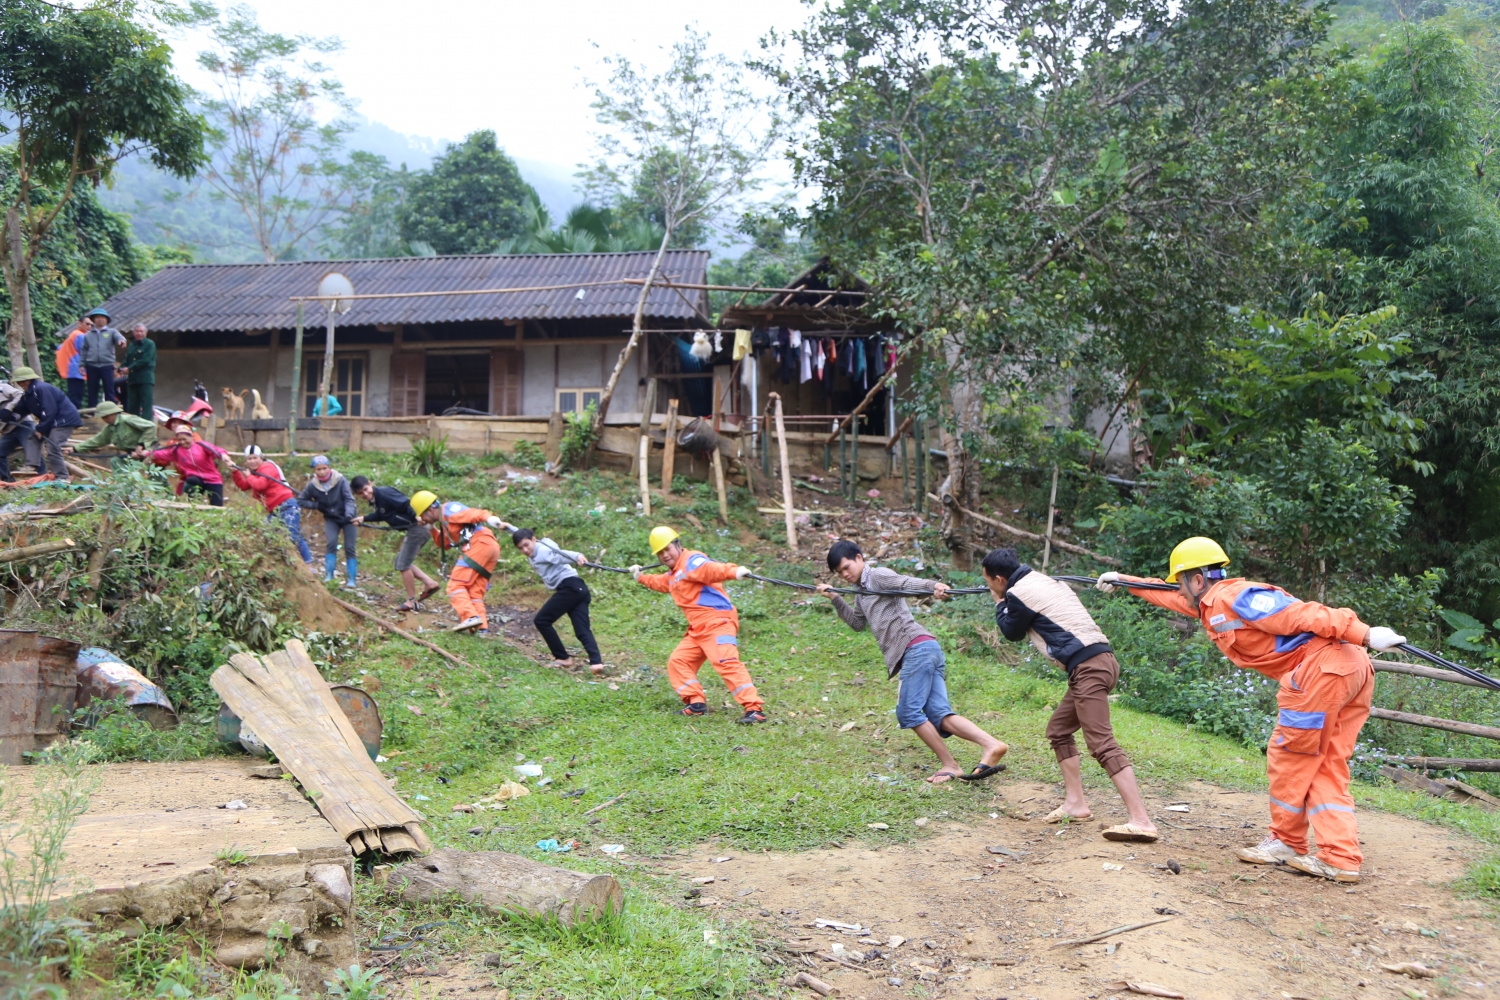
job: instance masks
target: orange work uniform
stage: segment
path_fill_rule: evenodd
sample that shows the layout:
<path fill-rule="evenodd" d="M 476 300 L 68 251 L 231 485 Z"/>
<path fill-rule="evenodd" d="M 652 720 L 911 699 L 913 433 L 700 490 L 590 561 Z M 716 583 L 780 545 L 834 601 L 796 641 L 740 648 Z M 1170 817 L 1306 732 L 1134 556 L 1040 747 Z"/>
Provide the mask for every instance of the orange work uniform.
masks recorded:
<path fill-rule="evenodd" d="M 1131 591 L 1135 595 L 1161 607 L 1199 619 L 1218 648 L 1235 665 L 1257 671 L 1278 681 L 1278 717 L 1267 750 L 1272 835 L 1300 854 L 1308 853 L 1308 823 L 1316 833 L 1320 859 L 1336 868 L 1357 870 L 1362 862 L 1348 764 L 1360 730 L 1369 715 L 1374 685 L 1373 669 L 1364 646 L 1370 628 L 1351 610 L 1302 601 L 1278 587 L 1237 578 L 1213 583 L 1194 612 L 1181 591 Z"/>
<path fill-rule="evenodd" d="M 488 628 L 484 598 L 493 572 L 500 556 L 498 541 L 485 522 L 492 515 L 488 510 L 471 508 L 455 501 L 442 505 L 440 520 L 428 529 L 440 549 L 458 548 L 461 554 L 449 576 L 446 591 L 452 606 L 460 621 L 477 616 L 481 621 L 481 628 Z"/>
<path fill-rule="evenodd" d="M 737 565 L 713 561 L 703 553 L 684 549 L 668 572 L 638 576 L 639 582 L 650 589 L 671 595 L 688 619 L 688 630 L 668 660 L 667 671 L 670 682 L 685 704 L 706 702 L 706 694 L 697 674 L 706 660 L 713 665 L 738 703 L 747 711 L 759 711 L 763 705 L 748 670 L 738 656 L 738 614 L 719 583 L 735 578 Z"/>

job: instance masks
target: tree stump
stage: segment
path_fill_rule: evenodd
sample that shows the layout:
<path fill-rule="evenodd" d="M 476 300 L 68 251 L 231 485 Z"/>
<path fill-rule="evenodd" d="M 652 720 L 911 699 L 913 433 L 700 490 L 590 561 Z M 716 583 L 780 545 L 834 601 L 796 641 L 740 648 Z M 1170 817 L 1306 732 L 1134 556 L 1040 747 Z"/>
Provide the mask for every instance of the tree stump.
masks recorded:
<path fill-rule="evenodd" d="M 537 917 L 555 917 L 566 927 L 623 911 L 623 890 L 614 876 L 585 874 L 543 864 L 505 852 L 469 852 L 443 849 L 404 864 L 391 872 L 386 885 L 405 901 L 424 902 L 455 896 L 497 913 L 521 913 Z"/>

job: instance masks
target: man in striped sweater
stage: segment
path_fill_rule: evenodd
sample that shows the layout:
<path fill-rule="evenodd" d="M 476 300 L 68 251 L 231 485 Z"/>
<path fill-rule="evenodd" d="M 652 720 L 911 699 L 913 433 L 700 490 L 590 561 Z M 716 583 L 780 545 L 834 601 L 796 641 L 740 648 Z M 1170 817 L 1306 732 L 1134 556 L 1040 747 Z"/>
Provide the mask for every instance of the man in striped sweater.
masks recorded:
<path fill-rule="evenodd" d="M 937 640 L 916 623 L 904 596 L 944 596 L 948 588 L 943 582 L 901 575 L 887 568 L 868 566 L 857 543 L 842 538 L 831 547 L 826 558 L 830 569 L 865 592 L 856 596 L 852 605 L 841 598 L 828 584 L 820 584 L 817 591 L 829 597 L 838 616 L 855 631 L 871 630 L 884 657 L 889 677 L 900 676 L 896 715 L 900 728 L 912 730 L 939 757 L 940 769 L 925 780 L 940 785 L 954 778 L 979 781 L 1006 768 L 1000 761 L 1009 747 L 951 709 L 946 688 L 944 654 Z M 981 747 L 980 762 L 964 773 L 944 742 L 950 736 L 957 736 Z"/>
<path fill-rule="evenodd" d="M 1092 818 L 1082 783 L 1080 757 L 1074 735 L 1081 727 L 1090 753 L 1109 774 L 1128 812 L 1128 823 L 1108 827 L 1102 834 L 1107 840 L 1154 842 L 1160 837 L 1144 806 L 1130 761 L 1113 736 L 1108 696 L 1119 680 L 1119 665 L 1106 638 L 1072 588 L 1020 562 L 1014 548 L 1002 548 L 989 552 L 982 562 L 983 574 L 996 603 L 996 622 L 1002 634 L 1012 642 L 1028 638 L 1043 655 L 1066 671 L 1068 689 L 1049 721 L 1046 732 L 1064 776 L 1065 802 L 1046 816 L 1046 822 L 1085 821 Z"/>

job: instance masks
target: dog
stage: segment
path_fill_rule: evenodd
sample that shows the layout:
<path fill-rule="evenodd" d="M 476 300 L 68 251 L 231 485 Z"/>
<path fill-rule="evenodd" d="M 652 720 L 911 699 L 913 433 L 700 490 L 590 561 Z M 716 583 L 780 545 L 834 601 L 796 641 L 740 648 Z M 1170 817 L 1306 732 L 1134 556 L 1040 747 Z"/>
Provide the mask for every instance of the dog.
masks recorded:
<path fill-rule="evenodd" d="M 248 390 L 236 394 L 228 387 L 223 387 L 222 392 L 225 408 L 225 420 L 242 420 L 244 413 L 244 398 Z"/>
<path fill-rule="evenodd" d="M 260 393 L 255 389 L 250 390 L 253 396 L 252 419 L 259 420 L 269 420 L 273 419 L 270 409 L 262 402 Z"/>

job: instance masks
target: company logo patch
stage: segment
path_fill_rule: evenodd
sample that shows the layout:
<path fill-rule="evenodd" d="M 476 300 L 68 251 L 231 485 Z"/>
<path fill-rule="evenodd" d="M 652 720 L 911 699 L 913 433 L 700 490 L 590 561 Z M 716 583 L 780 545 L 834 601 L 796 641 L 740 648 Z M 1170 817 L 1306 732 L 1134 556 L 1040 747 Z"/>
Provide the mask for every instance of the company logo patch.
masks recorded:
<path fill-rule="evenodd" d="M 1264 613 L 1269 613 L 1276 609 L 1278 603 L 1275 593 L 1264 592 L 1254 595 L 1249 603 L 1254 610 Z"/>
<path fill-rule="evenodd" d="M 1210 618 L 1209 623 L 1211 625 L 1217 625 L 1223 623 L 1227 618 L 1227 616 L 1223 614 L 1218 614 Z"/>

